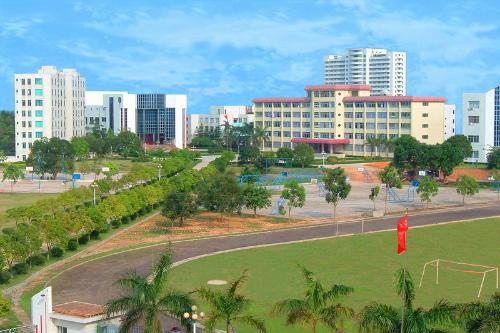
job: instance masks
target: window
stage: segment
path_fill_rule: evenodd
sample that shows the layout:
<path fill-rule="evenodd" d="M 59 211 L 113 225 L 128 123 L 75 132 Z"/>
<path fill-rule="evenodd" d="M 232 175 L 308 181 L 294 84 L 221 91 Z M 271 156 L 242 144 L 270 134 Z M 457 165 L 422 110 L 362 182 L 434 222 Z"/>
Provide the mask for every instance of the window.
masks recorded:
<path fill-rule="evenodd" d="M 288 127 L 286 128 L 291 127 L 291 122 L 289 121 L 284 121 L 283 123 L 283 127 Z"/>
<path fill-rule="evenodd" d="M 352 139 L 353 138 L 353 134 L 351 133 L 346 133 L 348 132 L 344 133 L 344 138 L 348 139 Z"/>
<path fill-rule="evenodd" d="M 281 132 L 279 131 L 274 131 L 273 134 L 275 137 L 281 137 Z"/>
<path fill-rule="evenodd" d="M 356 133 L 355 135 L 355 139 L 364 139 L 364 134 L 362 133 Z"/>
<path fill-rule="evenodd" d="M 59 326 L 57 326 L 57 333 L 68 333 L 68 331 L 67 327 Z"/>
<path fill-rule="evenodd" d="M 374 112 L 367 112 L 366 114 L 366 118 L 376 118 L 376 113 Z"/>
<path fill-rule="evenodd" d="M 352 128 L 353 127 L 353 123 L 351 122 L 345 122 L 344 125 L 345 128 Z"/>
<path fill-rule="evenodd" d="M 407 123 L 401 123 L 401 129 L 411 129 L 411 124 Z"/>
<path fill-rule="evenodd" d="M 291 118 L 291 112 L 284 112 L 284 117 L 287 118 Z"/>
<path fill-rule="evenodd" d="M 375 129 L 376 125 L 375 123 L 367 122 L 366 124 L 366 128 L 369 129 Z"/>
<path fill-rule="evenodd" d="M 281 127 L 281 122 L 279 121 L 275 121 L 274 123 L 274 127 Z"/>
<path fill-rule="evenodd" d="M 479 116 L 469 116 L 468 119 L 468 123 L 471 124 L 478 124 L 479 122 Z"/>
<path fill-rule="evenodd" d="M 264 124 L 265 127 L 271 127 L 272 125 L 272 121 L 265 121 Z"/>
<path fill-rule="evenodd" d="M 389 129 L 394 129 L 394 130 L 398 129 L 398 124 L 396 123 L 389 123 Z"/>
<path fill-rule="evenodd" d="M 293 117 L 296 118 L 300 118 L 301 115 L 300 112 L 293 112 Z"/>
<path fill-rule="evenodd" d="M 272 117 L 272 112 L 266 112 L 264 113 L 265 117 Z"/>
<path fill-rule="evenodd" d="M 310 132 L 303 132 L 302 135 L 304 138 L 310 138 L 311 136 Z"/>
<path fill-rule="evenodd" d="M 428 128 L 428 124 L 422 124 L 422 128 Z"/>
<path fill-rule="evenodd" d="M 425 106 L 429 106 L 429 102 L 423 102 L 422 105 Z"/>
<path fill-rule="evenodd" d="M 302 115 L 303 118 L 311 118 L 311 113 L 309 112 L 304 112 Z"/>
<path fill-rule="evenodd" d="M 281 112 L 274 112 L 274 117 L 281 117 Z"/>
<path fill-rule="evenodd" d="M 479 151 L 475 150 L 476 151 L 472 151 L 472 153 L 471 157 L 477 159 L 479 158 Z"/>
<path fill-rule="evenodd" d="M 364 116 L 363 112 L 356 112 L 355 115 L 356 118 L 363 118 Z"/>
<path fill-rule="evenodd" d="M 35 127 L 38 128 L 43 128 L 43 121 L 35 121 Z"/>
<path fill-rule="evenodd" d="M 411 113 L 409 112 L 402 112 L 401 114 L 401 118 L 408 119 L 412 118 L 411 117 Z"/>
<path fill-rule="evenodd" d="M 385 123 L 378 123 L 377 126 L 378 129 L 387 129 L 387 124 Z"/>
<path fill-rule="evenodd" d="M 345 112 L 344 115 L 345 118 L 353 118 L 353 113 L 351 112 Z"/>
<path fill-rule="evenodd" d="M 22 132 L 22 138 L 26 138 L 26 132 Z"/>
<path fill-rule="evenodd" d="M 43 100 L 35 100 L 35 106 L 43 106 Z"/>
<path fill-rule="evenodd" d="M 310 122 L 303 122 L 302 125 L 304 128 L 310 128 L 311 126 Z"/>
<path fill-rule="evenodd" d="M 35 89 L 35 96 L 43 96 L 43 89 Z"/>
<path fill-rule="evenodd" d="M 428 113 L 424 113 L 423 112 L 422 117 L 428 117 Z"/>
<path fill-rule="evenodd" d="M 43 132 L 39 131 L 38 131 L 36 132 L 35 133 L 35 138 L 42 138 L 43 136 Z"/>
<path fill-rule="evenodd" d="M 360 122 L 356 122 L 355 124 L 355 128 L 360 129 L 364 129 L 364 123 Z"/>
<path fill-rule="evenodd" d="M 35 85 L 42 85 L 43 83 L 43 79 L 41 78 L 35 78 Z"/>
<path fill-rule="evenodd" d="M 346 103 L 344 104 L 345 108 L 352 108 L 353 107 L 353 103 Z"/>
<path fill-rule="evenodd" d="M 478 101 L 470 101 L 468 102 L 469 110 L 475 109 L 479 109 L 480 107 L 480 102 Z"/>
<path fill-rule="evenodd" d="M 479 141 L 479 136 L 473 135 L 469 135 L 468 138 L 469 142 L 474 143 L 478 143 Z"/>
<path fill-rule="evenodd" d="M 366 106 L 369 108 L 375 108 L 376 104 L 377 103 L 369 102 L 365 104 L 367 105 Z"/>
<path fill-rule="evenodd" d="M 397 119 L 398 117 L 398 113 L 396 112 L 390 112 L 389 115 L 390 118 L 393 119 Z"/>
<path fill-rule="evenodd" d="M 43 117 L 43 110 L 35 110 L 35 116 L 38 117 Z"/>
<path fill-rule="evenodd" d="M 300 128 L 300 122 L 293 122 L 293 127 L 296 128 Z"/>
<path fill-rule="evenodd" d="M 28 133 L 28 138 L 32 138 L 32 132 L 28 132 L 27 135 Z"/>
<path fill-rule="evenodd" d="M 377 114 L 377 118 L 382 119 L 386 119 L 387 117 L 387 112 L 378 112 Z"/>
<path fill-rule="evenodd" d="M 377 105 L 378 108 L 385 108 L 387 107 L 387 103 L 385 102 L 378 102 Z"/>
<path fill-rule="evenodd" d="M 422 135 L 422 139 L 428 139 L 428 135 Z"/>
<path fill-rule="evenodd" d="M 301 135 L 300 131 L 294 131 L 292 134 L 293 137 L 296 138 L 301 137 Z"/>

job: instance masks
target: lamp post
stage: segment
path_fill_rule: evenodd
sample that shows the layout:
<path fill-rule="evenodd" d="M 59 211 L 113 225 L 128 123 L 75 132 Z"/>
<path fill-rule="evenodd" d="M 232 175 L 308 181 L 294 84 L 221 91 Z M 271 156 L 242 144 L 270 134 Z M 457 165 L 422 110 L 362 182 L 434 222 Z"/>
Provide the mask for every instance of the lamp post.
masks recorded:
<path fill-rule="evenodd" d="M 161 171 L 162 165 L 160 164 L 157 165 L 158 169 L 158 181 L 162 180 L 161 179 Z"/>
<path fill-rule="evenodd" d="M 193 305 L 191 308 L 191 312 L 185 312 L 182 316 L 186 319 L 191 319 L 193 327 L 193 333 L 196 333 L 196 329 L 197 321 L 200 317 L 201 320 L 205 316 L 204 312 L 200 312 L 198 316 L 197 310 L 198 310 L 196 305 Z"/>
<path fill-rule="evenodd" d="M 326 154 L 324 151 L 320 154 L 322 154 L 322 165 L 324 169 L 325 163 L 325 158 Z"/>
<path fill-rule="evenodd" d="M 91 186 L 93 190 L 93 205 L 95 208 L 96 202 L 96 189 L 98 186 L 97 184 L 93 183 L 89 186 Z"/>

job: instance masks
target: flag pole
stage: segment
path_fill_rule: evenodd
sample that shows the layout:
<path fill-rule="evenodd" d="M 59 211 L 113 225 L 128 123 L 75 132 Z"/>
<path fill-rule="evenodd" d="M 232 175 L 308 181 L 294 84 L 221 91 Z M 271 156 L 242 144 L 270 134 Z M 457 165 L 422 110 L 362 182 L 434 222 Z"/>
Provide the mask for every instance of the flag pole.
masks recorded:
<path fill-rule="evenodd" d="M 403 284 L 402 303 L 401 323 L 401 328 L 400 333 L 404 333 L 404 326 L 405 310 L 406 304 L 405 304 L 406 284 L 406 263 L 407 265 L 406 255 L 404 255 L 403 262 L 404 266 L 403 267 Z M 405 214 L 407 218 L 408 216 L 408 208 L 406 208 L 406 212 Z M 407 232 L 405 235 L 405 244 L 407 240 Z M 405 251 L 406 253 L 406 248 Z"/>

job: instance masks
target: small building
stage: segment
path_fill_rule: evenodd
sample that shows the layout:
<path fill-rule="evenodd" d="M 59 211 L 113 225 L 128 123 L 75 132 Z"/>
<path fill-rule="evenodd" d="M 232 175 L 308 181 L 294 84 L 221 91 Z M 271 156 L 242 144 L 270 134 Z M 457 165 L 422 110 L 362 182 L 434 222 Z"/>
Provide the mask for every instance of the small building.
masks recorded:
<path fill-rule="evenodd" d="M 120 316 L 117 315 L 107 319 L 104 307 L 100 305 L 75 301 L 56 305 L 52 305 L 52 288 L 49 286 L 32 297 L 31 302 L 31 313 L 33 329 L 34 333 L 113 333 L 118 332 L 120 324 Z"/>

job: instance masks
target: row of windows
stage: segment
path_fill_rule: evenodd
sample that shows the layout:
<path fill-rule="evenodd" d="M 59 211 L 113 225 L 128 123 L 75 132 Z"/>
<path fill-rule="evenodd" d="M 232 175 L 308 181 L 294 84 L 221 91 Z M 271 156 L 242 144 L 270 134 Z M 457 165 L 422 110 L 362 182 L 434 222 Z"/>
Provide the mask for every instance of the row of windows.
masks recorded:
<path fill-rule="evenodd" d="M 384 119 L 388 117 L 392 119 L 396 119 L 400 118 L 405 119 L 411 119 L 411 112 L 348 112 L 344 112 L 344 118 L 377 118 Z M 276 111 L 274 112 L 268 111 L 264 112 L 255 112 L 256 118 L 259 118 L 263 116 L 267 118 L 293 118 L 311 118 L 311 112 L 282 112 Z M 335 112 L 314 112 L 313 114 L 315 118 L 329 118 L 331 119 L 335 117 Z M 425 118 L 428 117 L 428 113 L 423 113 L 421 116 Z M 340 112 L 337 116 L 341 116 Z"/>
<path fill-rule="evenodd" d="M 31 100 L 21 100 L 21 105 L 24 106 L 30 106 L 32 105 Z M 43 106 L 43 100 L 36 99 L 34 105 L 37 106 Z M 16 100 L 16 103 L 20 102 Z"/>
<path fill-rule="evenodd" d="M 22 132 L 22 138 L 32 138 L 32 132 Z M 35 138 L 42 138 L 43 136 L 43 132 L 41 131 L 36 131 L 35 134 Z"/>
<path fill-rule="evenodd" d="M 390 113 L 384 112 L 345 112 L 344 115 L 345 118 L 353 118 L 353 116 L 358 119 L 361 118 L 369 118 L 374 119 L 372 118 L 386 119 L 388 115 L 390 119 L 399 119 L 397 118 L 406 119 L 410 119 L 411 117 L 411 113 L 409 112 L 388 112 Z"/>
<path fill-rule="evenodd" d="M 32 121 L 22 121 L 21 124 L 23 128 L 31 128 L 32 126 Z M 43 121 L 35 121 L 35 127 L 38 128 L 43 128 Z"/>
<path fill-rule="evenodd" d="M 263 106 L 266 108 L 271 108 L 273 107 L 278 108 L 282 107 L 285 108 L 289 107 L 296 108 L 309 108 L 311 104 L 308 102 L 298 103 L 300 102 L 295 102 L 291 103 L 287 102 L 280 103 L 282 102 L 276 102 L 274 103 L 255 103 L 255 107 L 259 108 Z"/>
<path fill-rule="evenodd" d="M 411 107 L 411 102 L 407 101 L 402 101 L 400 102 L 365 102 L 345 103 L 345 107 L 347 108 L 351 108 L 354 106 L 357 108 L 376 108 L 374 107 L 383 108 L 387 108 L 388 106 L 392 108 L 396 108 L 400 107 L 403 108 L 407 108 Z M 422 106 L 428 106 L 428 102 L 423 102 Z"/>
<path fill-rule="evenodd" d="M 474 143 L 479 143 L 479 136 L 475 135 L 469 135 L 468 138 L 469 142 Z"/>
<path fill-rule="evenodd" d="M 26 79 L 22 78 L 21 80 L 21 84 L 23 85 L 28 84 L 26 85 L 31 85 L 32 82 L 31 78 Z M 34 82 L 36 86 L 37 85 L 42 85 L 43 83 L 43 79 L 41 78 L 35 78 Z M 16 82 L 18 82 L 18 79 L 16 79 Z"/>
<path fill-rule="evenodd" d="M 22 117 L 31 117 L 32 115 L 32 111 L 30 110 L 26 111 L 21 111 L 21 113 Z M 43 117 L 43 110 L 35 110 L 35 117 Z M 18 113 L 18 112 L 19 111 L 15 112 Z"/>

